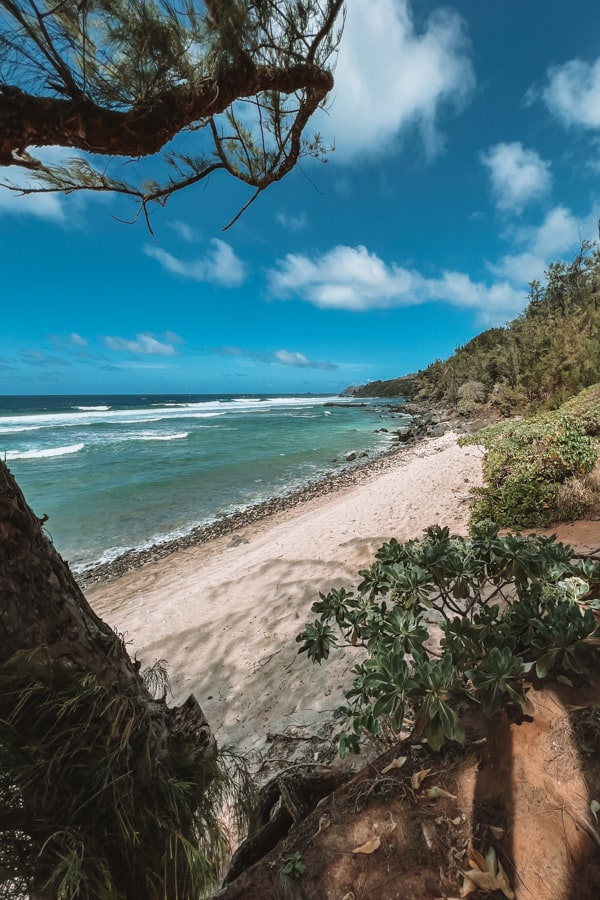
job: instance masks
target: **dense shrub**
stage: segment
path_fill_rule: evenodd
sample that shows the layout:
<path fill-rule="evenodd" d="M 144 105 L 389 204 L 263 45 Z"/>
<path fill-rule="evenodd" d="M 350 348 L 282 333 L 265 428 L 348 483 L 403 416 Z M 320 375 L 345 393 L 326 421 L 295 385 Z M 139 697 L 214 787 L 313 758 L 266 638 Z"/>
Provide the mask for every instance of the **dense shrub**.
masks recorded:
<path fill-rule="evenodd" d="M 563 671 L 582 673 L 596 652 L 587 639 L 597 631 L 588 584 L 600 581 L 600 569 L 587 560 L 573 564 L 571 549 L 552 538 L 516 535 L 499 536 L 498 527 L 488 524 L 473 527 L 470 538 L 451 535 L 448 528 L 430 527 L 422 540 L 401 544 L 393 540 L 381 547 L 372 566 L 358 574 L 363 578 L 356 591 L 338 588 L 320 596 L 311 609 L 319 617 L 299 634 L 300 650 L 316 663 L 326 660 L 332 647 L 347 647 L 352 653 L 362 649 L 363 659 L 353 668 L 354 682 L 339 713 L 352 725 L 340 739 L 340 753 L 358 749 L 361 733 L 400 732 L 407 723 L 436 750 L 447 740 L 462 741 L 464 736 L 457 709 L 460 704 L 478 704 L 489 717 L 506 705 L 516 709 L 526 707 L 525 678 L 533 670 L 538 678 Z M 431 646 L 425 615 L 437 617 L 442 630 L 441 653 Z"/>
<path fill-rule="evenodd" d="M 548 414 L 526 421 L 510 421 L 491 426 L 462 440 L 466 443 L 480 443 L 487 449 L 482 471 L 486 482 L 484 487 L 474 489 L 475 500 L 472 511 L 472 521 L 491 520 L 504 527 L 525 528 L 549 525 L 553 521 L 574 519 L 582 514 L 581 494 L 573 493 L 573 502 L 569 505 L 564 498 L 569 496 L 563 491 L 559 500 L 559 488 L 573 478 L 580 478 L 593 470 L 598 454 L 597 444 L 576 422 L 576 416 L 563 414 L 562 410 L 556 413 Z"/>

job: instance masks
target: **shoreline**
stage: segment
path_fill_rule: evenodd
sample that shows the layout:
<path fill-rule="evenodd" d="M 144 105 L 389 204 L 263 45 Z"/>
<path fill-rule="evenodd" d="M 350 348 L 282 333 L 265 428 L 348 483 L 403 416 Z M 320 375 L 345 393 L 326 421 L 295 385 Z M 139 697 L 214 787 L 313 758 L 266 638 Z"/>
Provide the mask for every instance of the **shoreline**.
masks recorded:
<path fill-rule="evenodd" d="M 412 412 L 411 434 L 402 438 L 398 435 L 404 428 L 389 433 L 397 437 L 387 449 L 375 456 L 347 463 L 338 471 L 334 471 L 287 494 L 277 495 L 230 514 L 220 516 L 213 521 L 193 527 L 187 534 L 140 549 L 132 548 L 109 562 L 93 564 L 74 574 L 77 582 L 84 591 L 97 584 L 111 582 L 130 572 L 141 568 L 150 563 L 162 560 L 181 550 L 205 544 L 252 524 L 268 519 L 278 513 L 294 509 L 311 500 L 324 497 L 363 482 L 394 467 L 396 458 L 436 437 L 426 432 L 433 420 L 428 410 L 429 420 Z M 452 424 L 446 421 L 442 425 L 448 433 L 453 432 Z"/>
<path fill-rule="evenodd" d="M 237 534 L 187 546 L 111 580 L 92 584 L 86 594 L 94 611 L 124 637 L 131 655 L 145 668 L 160 659 L 168 666 L 173 700 L 177 705 L 194 693 L 221 745 L 230 745 L 261 759 L 292 741 L 324 760 L 334 746 L 336 733 L 343 725 L 333 718 L 358 657 L 333 649 L 326 664 L 315 666 L 299 654 L 295 637 L 312 617 L 311 606 L 322 590 L 357 585 L 360 569 L 370 565 L 378 548 L 392 537 L 404 541 L 422 537 L 424 528 L 436 523 L 448 525 L 453 533 L 467 534 L 471 487 L 481 483 L 481 452 L 473 446 L 458 447 L 456 431 L 450 429 L 442 436 L 433 436 L 343 474 L 325 491 L 273 510 L 271 514 L 235 525 Z"/>

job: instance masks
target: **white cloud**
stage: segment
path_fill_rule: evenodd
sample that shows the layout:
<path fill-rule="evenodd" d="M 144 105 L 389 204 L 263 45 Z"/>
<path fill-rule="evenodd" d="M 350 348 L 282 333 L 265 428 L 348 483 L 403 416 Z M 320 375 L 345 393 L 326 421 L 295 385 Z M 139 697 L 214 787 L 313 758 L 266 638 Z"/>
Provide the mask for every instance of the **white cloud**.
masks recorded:
<path fill-rule="evenodd" d="M 74 332 L 69 335 L 71 345 L 81 348 L 87 346 L 88 341 L 78 334 Z"/>
<path fill-rule="evenodd" d="M 62 198 L 56 194 L 31 194 L 22 196 L 6 187 L 0 186 L 0 216 L 4 213 L 11 215 L 24 216 L 29 216 L 54 222 L 65 222 L 65 216 L 62 206 Z M 4 181 L 10 178 L 13 167 L 0 168 L 0 180 Z"/>
<path fill-rule="evenodd" d="M 469 42 L 465 36 L 463 19 L 453 9 L 443 8 L 433 11 L 422 29 L 417 29 L 408 0 L 355 0 L 348 4 L 347 17 L 335 73 L 335 86 L 327 113 L 316 120 L 318 129 L 327 142 L 335 141 L 336 156 L 346 160 L 367 155 L 379 155 L 389 150 L 394 139 L 409 127 L 417 129 L 430 156 L 439 150 L 443 141 L 437 126 L 440 109 L 445 106 L 455 110 L 462 109 L 475 86 L 475 78 L 469 55 Z"/>
<path fill-rule="evenodd" d="M 45 187 L 44 183 L 37 178 L 35 171 L 16 166 L 0 166 L 0 213 L 30 216 L 71 226 L 76 219 L 75 213 L 80 213 L 93 198 L 97 202 L 103 199 L 103 194 L 88 192 L 79 192 L 68 198 L 60 192 L 19 194 L 19 187 L 28 188 Z M 50 168 L 64 166 L 73 158 L 83 158 L 72 149 L 58 146 L 33 148 L 32 155 Z M 14 185 L 18 190 L 11 190 L 3 185 Z M 65 212 L 67 202 L 69 215 Z"/>
<path fill-rule="evenodd" d="M 566 126 L 578 126 L 589 129 L 600 129 L 600 57 L 595 62 L 590 63 L 577 59 L 573 59 L 562 65 L 553 67 L 548 70 L 548 81 L 542 92 L 542 98 L 550 112 L 554 115 Z"/>
<path fill-rule="evenodd" d="M 195 228 L 180 220 L 176 220 L 170 223 L 170 226 L 181 239 L 188 243 L 198 242 L 201 238 L 201 233 Z"/>
<path fill-rule="evenodd" d="M 585 218 L 578 218 L 568 208 L 557 206 L 549 211 L 537 227 L 519 227 L 511 234 L 514 251 L 501 257 L 497 262 L 488 264 L 490 280 L 474 281 L 468 273 L 444 270 L 436 277 L 427 277 L 417 270 L 403 267 L 394 262 L 386 262 L 363 246 L 352 247 L 339 245 L 320 255 L 289 254 L 278 262 L 267 274 L 271 295 L 278 300 L 293 299 L 310 303 L 319 308 L 358 312 L 418 305 L 433 302 L 446 303 L 456 307 L 476 310 L 480 321 L 486 325 L 501 324 L 519 313 L 526 304 L 529 282 L 542 279 L 549 264 L 558 259 L 574 256 L 583 240 L 596 233 L 597 223 L 596 216 L 592 211 Z"/>
<path fill-rule="evenodd" d="M 524 148 L 520 142 L 499 143 L 489 148 L 487 152 L 481 154 L 481 161 L 488 168 L 498 209 L 520 212 L 527 203 L 539 199 L 547 194 L 551 186 L 550 163 L 542 159 L 536 151 Z"/>
<path fill-rule="evenodd" d="M 522 248 L 519 252 L 503 256 L 498 263 L 489 266 L 491 272 L 498 277 L 508 278 L 515 282 L 527 284 L 533 280 L 541 280 L 549 263 L 564 255 L 576 253 L 582 239 L 595 233 L 596 226 L 595 217 L 591 214 L 585 219 L 579 221 L 568 208 L 558 206 L 549 211 L 540 226 L 519 229 L 514 236 L 514 243 Z"/>
<path fill-rule="evenodd" d="M 285 228 L 289 229 L 291 231 L 299 231 L 306 227 L 307 223 L 306 214 L 302 212 L 296 215 L 290 215 L 280 211 L 276 216 L 276 221 Z"/>
<path fill-rule="evenodd" d="M 144 253 L 148 256 L 155 259 L 169 272 L 186 279 L 202 282 L 211 282 L 227 287 L 238 287 L 244 282 L 246 274 L 244 264 L 236 255 L 230 245 L 219 239 L 215 238 L 210 241 L 211 247 L 203 258 L 190 261 L 184 261 L 177 258 L 163 249 L 153 246 L 144 247 Z"/>
<path fill-rule="evenodd" d="M 138 353 L 152 355 L 176 355 L 176 351 L 173 345 L 173 335 L 169 334 L 171 342 L 158 341 L 151 333 L 138 333 L 135 340 L 129 340 L 118 337 L 109 336 L 104 339 L 104 343 L 109 349 L 121 352 L 125 352 Z"/>
<path fill-rule="evenodd" d="M 229 347 L 214 348 L 213 352 L 223 355 L 256 360 L 270 365 L 275 364 L 293 367 L 323 369 L 330 370 L 338 368 L 337 364 L 326 361 L 311 360 L 303 354 L 296 351 L 280 350 L 272 352 L 256 351 L 229 346 Z"/>
<path fill-rule="evenodd" d="M 321 308 L 360 312 L 375 309 L 409 306 L 438 301 L 461 307 L 478 309 L 483 320 L 504 320 L 524 306 L 524 291 L 507 282 L 490 286 L 472 281 L 468 274 L 446 271 L 438 278 L 427 278 L 417 271 L 404 268 L 394 263 L 388 264 L 362 246 L 353 247 L 337 246 L 328 252 L 312 259 L 299 254 L 289 254 L 268 274 L 271 294 L 278 299 L 301 299 Z"/>

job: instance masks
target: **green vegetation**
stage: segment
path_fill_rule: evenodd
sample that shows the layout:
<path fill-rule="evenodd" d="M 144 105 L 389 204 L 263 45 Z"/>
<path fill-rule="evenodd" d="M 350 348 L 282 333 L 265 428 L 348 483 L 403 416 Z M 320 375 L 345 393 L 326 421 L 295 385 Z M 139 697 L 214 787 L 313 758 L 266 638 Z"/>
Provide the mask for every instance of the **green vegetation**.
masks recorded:
<path fill-rule="evenodd" d="M 221 867 L 228 857 L 229 845 L 219 820 L 224 801 L 228 800 L 241 828 L 247 819 L 252 792 L 245 771 L 231 755 L 221 753 L 175 728 L 167 733 L 162 719 L 153 708 L 164 710 L 162 699 L 145 706 L 137 693 L 101 685 L 93 674 L 63 665 L 48 665 L 33 654 L 20 653 L 0 667 L 0 881 L 4 898 L 28 895 L 56 896 L 60 900 L 132 900 L 136 898 L 199 897 L 215 885 Z M 149 678 L 160 681 L 160 670 L 152 670 Z"/>
<path fill-rule="evenodd" d="M 557 262 L 549 265 L 544 286 L 538 281 L 531 282 L 528 304 L 524 312 L 504 328 L 492 328 L 482 333 L 459 349 L 445 362 L 437 361 L 418 374 L 420 396 L 453 403 L 458 399 L 461 386 L 468 382 L 479 382 L 485 390 L 485 398 L 504 415 L 544 408 L 556 408 L 568 398 L 597 381 L 600 370 L 600 249 L 597 243 L 584 242 L 572 263 Z"/>
<path fill-rule="evenodd" d="M 351 391 L 353 397 L 412 397 L 418 388 L 417 376 L 409 375 L 386 381 L 377 380 L 361 386 L 352 388 Z"/>
<path fill-rule="evenodd" d="M 301 877 L 306 870 L 306 866 L 304 863 L 300 852 L 296 851 L 284 861 L 281 871 L 282 875 L 297 879 Z"/>
<path fill-rule="evenodd" d="M 381 547 L 371 567 L 358 573 L 363 578 L 356 591 L 338 589 L 322 594 L 311 610 L 319 616 L 296 637 L 313 662 L 325 661 L 333 647 L 344 647 L 355 653 L 360 648 L 367 657 L 353 668 L 354 682 L 339 713 L 352 726 L 340 739 L 340 752 L 357 751 L 361 733 L 397 735 L 409 725 L 414 736 L 423 736 L 435 751 L 447 741 L 463 742 L 464 736 L 458 712 L 465 705 L 478 705 L 487 717 L 506 706 L 516 714 L 527 707 L 525 678 L 531 673 L 542 679 L 551 673 L 572 672 L 581 675 L 594 657 L 588 639 L 599 633 L 591 607 L 600 605 L 589 597 L 590 584 L 600 582 L 600 568 L 585 560 L 573 563 L 571 548 L 546 537 L 514 535 L 500 537 L 496 526 L 489 523 L 474 526 L 469 539 L 451 535 L 448 528 L 434 526 L 426 530 L 424 538 L 401 544 L 393 540 Z M 430 611 L 439 619 L 442 633 L 439 651 L 429 640 L 426 613 Z"/>
<path fill-rule="evenodd" d="M 483 470 L 486 486 L 472 490 L 476 498 L 472 511 L 472 522 L 491 520 L 503 527 L 529 528 L 578 518 L 592 505 L 599 489 L 595 481 L 589 475 L 595 466 L 598 454 L 598 442 L 586 432 L 586 425 L 594 434 L 600 419 L 600 384 L 561 407 L 558 412 L 542 414 L 528 420 L 513 420 L 490 426 L 462 440 L 463 443 L 480 444 L 486 448 Z"/>
<path fill-rule="evenodd" d="M 600 246 L 596 243 L 584 242 L 572 263 L 555 262 L 547 269 L 545 285 L 535 280 L 530 286 L 528 305 L 523 313 L 504 327 L 494 327 L 483 332 L 461 347 L 446 361 L 437 360 L 417 374 L 384 382 L 376 382 L 354 389 L 354 396 L 408 396 L 451 404 L 466 415 L 474 415 L 484 402 L 489 404 L 503 416 L 555 408 L 570 397 L 598 381 L 600 369 Z"/>

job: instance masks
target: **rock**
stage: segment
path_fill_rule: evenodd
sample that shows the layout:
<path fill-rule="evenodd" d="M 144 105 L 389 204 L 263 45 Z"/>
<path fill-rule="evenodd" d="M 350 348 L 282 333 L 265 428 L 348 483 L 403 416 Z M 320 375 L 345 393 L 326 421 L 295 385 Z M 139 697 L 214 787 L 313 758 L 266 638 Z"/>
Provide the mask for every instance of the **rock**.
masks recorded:
<path fill-rule="evenodd" d="M 430 426 L 427 430 L 428 434 L 435 437 L 439 437 L 445 434 L 447 429 L 445 424 L 437 424 Z"/>
<path fill-rule="evenodd" d="M 345 456 L 345 460 L 348 462 L 354 461 L 356 458 L 356 453 L 354 452 L 350 452 Z"/>

